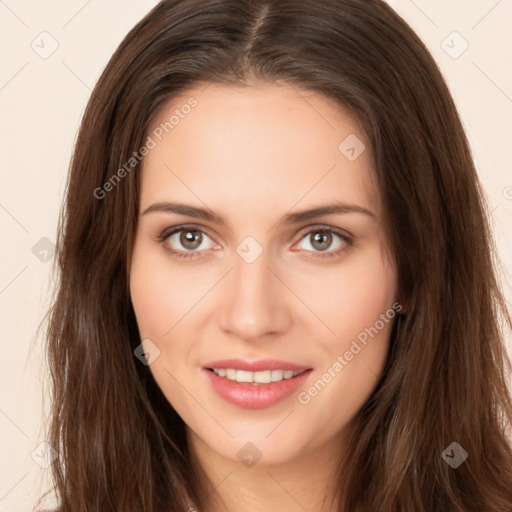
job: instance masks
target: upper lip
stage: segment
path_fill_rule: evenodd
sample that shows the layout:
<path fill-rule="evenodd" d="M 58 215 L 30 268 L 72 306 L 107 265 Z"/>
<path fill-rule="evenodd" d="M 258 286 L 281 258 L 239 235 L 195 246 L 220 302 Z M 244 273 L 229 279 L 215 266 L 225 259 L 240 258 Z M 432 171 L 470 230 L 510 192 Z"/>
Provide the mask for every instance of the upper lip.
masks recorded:
<path fill-rule="evenodd" d="M 289 362 L 272 359 L 263 359 L 254 361 L 238 359 L 224 359 L 210 362 L 204 365 L 204 368 L 209 369 L 216 369 L 221 368 L 242 370 L 255 372 L 260 371 L 281 369 L 283 370 L 302 371 L 310 369 L 310 367 Z"/>

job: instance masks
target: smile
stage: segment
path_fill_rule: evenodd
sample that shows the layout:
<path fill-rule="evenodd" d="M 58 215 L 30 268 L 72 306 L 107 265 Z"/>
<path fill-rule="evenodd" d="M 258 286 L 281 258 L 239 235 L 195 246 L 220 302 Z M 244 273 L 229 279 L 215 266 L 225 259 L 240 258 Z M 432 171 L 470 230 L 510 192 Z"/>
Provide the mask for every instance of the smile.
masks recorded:
<path fill-rule="evenodd" d="M 248 409 L 260 409 L 268 407 L 283 401 L 299 390 L 306 382 L 313 371 L 312 369 L 302 370 L 265 370 L 254 372 L 249 371 L 219 368 L 213 369 L 202 369 L 212 390 L 223 400 L 238 407 Z M 258 380 L 265 380 L 265 382 L 258 382 Z M 225 372 L 225 376 L 219 375 Z"/>

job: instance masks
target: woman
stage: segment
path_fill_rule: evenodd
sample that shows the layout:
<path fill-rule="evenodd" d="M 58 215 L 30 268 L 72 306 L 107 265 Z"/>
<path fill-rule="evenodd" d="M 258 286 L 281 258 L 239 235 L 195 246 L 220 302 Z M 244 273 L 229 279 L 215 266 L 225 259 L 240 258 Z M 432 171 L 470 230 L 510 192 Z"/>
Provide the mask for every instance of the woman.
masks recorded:
<path fill-rule="evenodd" d="M 74 154 L 58 239 L 59 289 L 49 316 L 48 349 L 53 399 L 48 439 L 59 455 L 52 467 L 61 510 L 143 511 L 198 510 L 434 511 L 512 511 L 511 399 L 506 379 L 509 368 L 499 322 L 512 323 L 497 281 L 486 205 L 461 123 L 444 80 L 424 45 L 400 17 L 381 0 L 242 0 L 163 0 L 127 35 L 105 69 L 86 108 Z"/>

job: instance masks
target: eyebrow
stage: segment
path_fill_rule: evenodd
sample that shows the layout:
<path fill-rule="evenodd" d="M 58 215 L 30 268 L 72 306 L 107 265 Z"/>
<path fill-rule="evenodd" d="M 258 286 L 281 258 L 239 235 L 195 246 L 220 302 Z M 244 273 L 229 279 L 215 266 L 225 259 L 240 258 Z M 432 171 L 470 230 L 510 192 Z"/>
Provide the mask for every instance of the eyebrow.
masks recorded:
<path fill-rule="evenodd" d="M 309 209 L 291 213 L 287 213 L 281 220 L 282 223 L 288 225 L 296 224 L 326 215 L 356 213 L 365 215 L 369 217 L 373 220 L 376 220 L 376 215 L 368 209 L 358 205 L 341 202 L 336 202 L 331 204 L 321 205 Z M 210 210 L 178 202 L 159 202 L 151 205 L 141 214 L 144 215 L 155 212 L 172 213 L 205 220 L 215 224 L 223 224 L 227 225 L 225 218 L 215 213 Z"/>

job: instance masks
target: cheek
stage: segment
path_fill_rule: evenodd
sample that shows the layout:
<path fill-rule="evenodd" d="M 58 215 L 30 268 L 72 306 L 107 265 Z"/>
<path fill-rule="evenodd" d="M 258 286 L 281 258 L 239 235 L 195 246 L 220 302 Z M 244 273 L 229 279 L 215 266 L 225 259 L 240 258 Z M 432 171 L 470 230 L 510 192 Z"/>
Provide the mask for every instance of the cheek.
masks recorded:
<path fill-rule="evenodd" d="M 169 293 L 164 293 L 163 281 L 159 275 L 158 269 L 153 266 L 142 257 L 135 256 L 133 262 L 130 277 L 130 293 L 141 337 L 154 339 L 162 337 L 169 328 L 166 324 L 166 317 L 165 313 L 172 304 L 172 298 Z"/>
<path fill-rule="evenodd" d="M 184 340 L 180 336 L 180 330 L 182 326 L 179 322 L 191 308 L 194 298 L 187 295 L 187 290 L 192 288 L 191 284 L 187 287 L 186 279 L 178 272 L 174 271 L 165 256 L 136 244 L 133 252 L 130 273 L 130 292 L 141 340 L 150 339 L 160 350 L 159 356 L 150 364 L 149 369 L 157 384 L 173 407 L 181 414 L 186 414 L 188 406 L 192 411 L 194 404 L 188 403 L 178 382 L 183 382 L 187 379 L 184 373 L 189 355 L 190 346 L 182 343 L 177 344 L 177 339 Z"/>
<path fill-rule="evenodd" d="M 158 250 L 140 249 L 136 245 L 134 249 L 130 274 L 130 293 L 141 336 L 163 340 L 176 323 L 187 314 L 193 305 L 207 289 L 203 279 L 201 280 L 198 272 L 195 277 L 189 273 L 179 272 L 165 254 L 161 254 Z"/>
<path fill-rule="evenodd" d="M 353 417 L 369 397 L 377 385 L 386 361 L 389 345 L 389 338 L 396 315 L 396 274 L 395 267 L 382 258 L 379 247 L 374 250 L 366 252 L 364 257 L 354 259 L 351 265 L 347 265 L 329 281 L 328 293 L 333 299 L 330 304 L 323 304 L 319 310 L 323 312 L 322 318 L 334 333 L 322 340 L 316 337 L 325 354 L 325 358 L 313 386 L 305 390 L 301 403 L 305 405 L 313 417 L 334 425 L 343 424 Z M 340 404 L 337 408 L 329 407 L 328 404 Z"/>
<path fill-rule="evenodd" d="M 324 345 L 328 347 L 330 353 L 333 349 L 341 350 L 367 328 L 371 327 L 379 320 L 381 315 L 391 308 L 396 299 L 397 283 L 396 271 L 394 265 L 383 258 L 379 244 L 353 255 L 338 267 L 318 281 L 322 286 L 311 287 L 311 278 L 304 281 L 307 290 L 303 290 L 302 294 L 307 297 L 311 308 L 315 311 L 331 332 L 327 332 Z"/>

